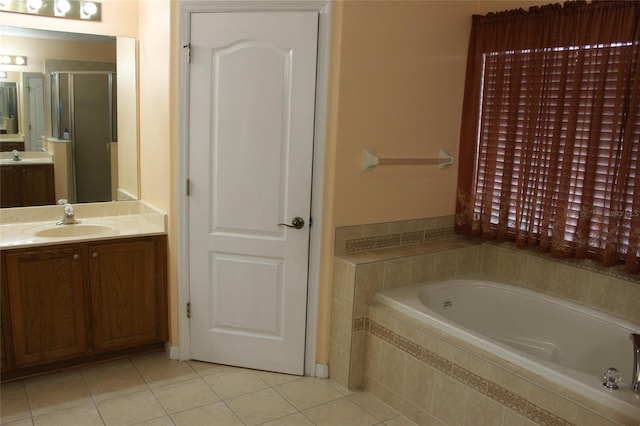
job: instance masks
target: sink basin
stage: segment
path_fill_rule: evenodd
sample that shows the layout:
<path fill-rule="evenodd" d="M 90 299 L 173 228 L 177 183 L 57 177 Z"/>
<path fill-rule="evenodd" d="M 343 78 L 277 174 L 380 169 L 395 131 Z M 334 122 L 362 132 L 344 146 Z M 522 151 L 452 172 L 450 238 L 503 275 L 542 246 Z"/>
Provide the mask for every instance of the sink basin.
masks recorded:
<path fill-rule="evenodd" d="M 52 238 L 77 237 L 97 235 L 105 234 L 113 232 L 114 228 L 106 225 L 92 224 L 74 224 L 72 225 L 58 225 L 43 229 L 35 232 L 35 237 Z"/>

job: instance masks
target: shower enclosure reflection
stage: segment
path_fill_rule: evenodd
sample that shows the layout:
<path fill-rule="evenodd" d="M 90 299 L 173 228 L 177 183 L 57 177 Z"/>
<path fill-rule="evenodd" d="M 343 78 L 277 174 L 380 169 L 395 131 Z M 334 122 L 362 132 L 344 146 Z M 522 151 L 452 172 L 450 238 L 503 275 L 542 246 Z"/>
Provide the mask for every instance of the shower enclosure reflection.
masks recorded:
<path fill-rule="evenodd" d="M 18 113 L 17 90 L 16 83 L 12 82 L 0 82 L 0 134 L 14 134 L 18 133 Z"/>
<path fill-rule="evenodd" d="M 67 197 L 71 203 L 108 201 L 112 199 L 111 170 L 111 148 L 117 140 L 117 125 L 116 72 L 96 71 L 80 72 L 66 71 L 50 73 L 49 86 L 50 90 L 51 132 L 53 138 L 68 142 L 66 151 L 68 167 Z"/>

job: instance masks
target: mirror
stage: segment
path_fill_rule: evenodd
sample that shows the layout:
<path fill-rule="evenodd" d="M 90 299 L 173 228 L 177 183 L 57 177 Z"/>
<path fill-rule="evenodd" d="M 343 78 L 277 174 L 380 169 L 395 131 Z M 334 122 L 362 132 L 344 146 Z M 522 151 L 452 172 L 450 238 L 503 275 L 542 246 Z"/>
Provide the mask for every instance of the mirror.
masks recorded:
<path fill-rule="evenodd" d="M 26 157 L 33 152 L 50 154 L 54 164 L 55 200 L 65 198 L 74 203 L 138 199 L 138 188 L 137 63 L 136 39 L 0 26 L 0 38 L 5 54 L 27 56 L 26 66 L 0 65 L 0 71 L 5 71 L 9 77 L 0 81 L 0 152 L 20 142 Z M 97 158 L 101 159 L 99 168 L 94 161 Z M 92 151 L 87 151 L 88 144 L 93 144 Z"/>
<path fill-rule="evenodd" d="M 0 82 L 0 134 L 17 134 L 19 130 L 18 125 L 18 105 L 17 84 L 13 82 Z"/>

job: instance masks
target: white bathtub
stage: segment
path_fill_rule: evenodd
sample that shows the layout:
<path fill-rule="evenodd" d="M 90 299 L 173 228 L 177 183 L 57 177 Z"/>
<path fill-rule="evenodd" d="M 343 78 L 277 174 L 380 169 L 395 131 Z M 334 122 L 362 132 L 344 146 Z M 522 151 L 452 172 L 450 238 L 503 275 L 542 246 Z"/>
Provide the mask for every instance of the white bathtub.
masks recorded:
<path fill-rule="evenodd" d="M 629 390 L 634 360 L 630 333 L 640 333 L 640 329 L 632 324 L 585 307 L 525 289 L 504 284 L 474 279 L 454 279 L 435 283 L 401 287 L 376 294 L 375 300 L 402 312 L 547 379 L 560 384 L 590 399 L 603 403 L 632 418 L 640 419 L 640 397 Z M 610 391 L 602 386 L 604 372 L 610 367 L 618 368 L 622 377 L 618 390 Z"/>

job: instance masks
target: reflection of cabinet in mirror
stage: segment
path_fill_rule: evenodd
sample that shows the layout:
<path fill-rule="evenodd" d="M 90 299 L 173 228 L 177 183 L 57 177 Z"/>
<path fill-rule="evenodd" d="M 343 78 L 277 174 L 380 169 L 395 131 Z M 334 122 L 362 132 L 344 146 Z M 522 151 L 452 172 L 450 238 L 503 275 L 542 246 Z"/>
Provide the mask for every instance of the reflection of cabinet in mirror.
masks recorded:
<path fill-rule="evenodd" d="M 53 164 L 21 164 L 19 165 L 4 165 L 0 166 L 0 207 L 4 208 L 8 207 L 31 206 L 46 205 L 55 203 Z"/>

